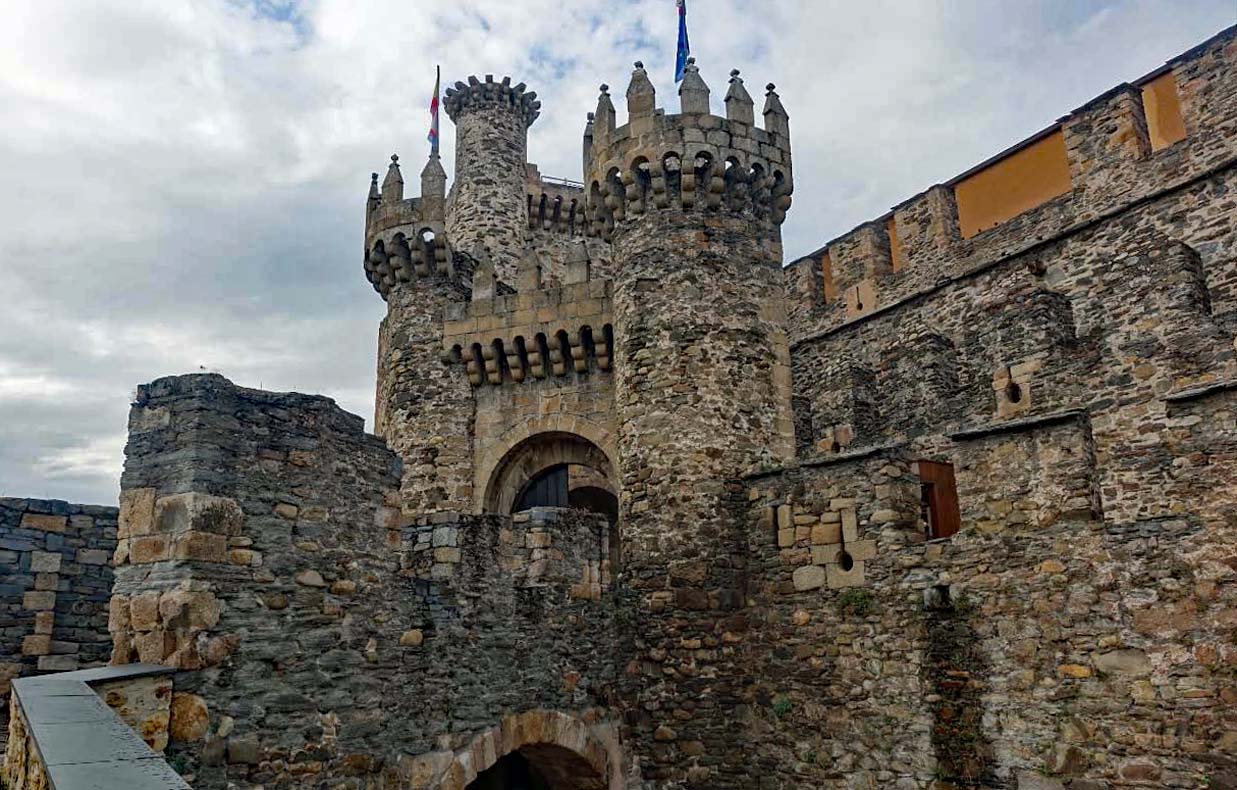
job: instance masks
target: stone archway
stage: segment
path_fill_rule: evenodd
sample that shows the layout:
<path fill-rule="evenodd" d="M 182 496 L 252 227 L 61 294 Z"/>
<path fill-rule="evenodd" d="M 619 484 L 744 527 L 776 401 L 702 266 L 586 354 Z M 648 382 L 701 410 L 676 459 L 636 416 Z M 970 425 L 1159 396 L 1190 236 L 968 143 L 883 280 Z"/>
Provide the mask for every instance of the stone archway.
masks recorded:
<path fill-rule="evenodd" d="M 587 714 L 589 724 L 576 715 L 546 710 L 531 710 L 520 714 L 505 716 L 497 726 L 474 737 L 465 747 L 454 752 L 441 752 L 424 755 L 411 762 L 412 787 L 428 790 L 490 790 L 497 773 L 490 772 L 504 760 L 514 755 L 534 768 L 548 790 L 620 790 L 624 787 L 622 750 L 616 724 L 595 720 L 596 710 Z"/>
<path fill-rule="evenodd" d="M 609 454 L 594 442 L 578 434 L 565 431 L 550 430 L 526 436 L 507 448 L 503 455 L 494 462 L 484 489 L 482 508 L 484 512 L 507 514 L 511 512 L 518 499 L 531 483 L 547 470 L 561 467 L 580 468 L 590 487 L 603 489 L 616 497 L 615 470 Z"/>

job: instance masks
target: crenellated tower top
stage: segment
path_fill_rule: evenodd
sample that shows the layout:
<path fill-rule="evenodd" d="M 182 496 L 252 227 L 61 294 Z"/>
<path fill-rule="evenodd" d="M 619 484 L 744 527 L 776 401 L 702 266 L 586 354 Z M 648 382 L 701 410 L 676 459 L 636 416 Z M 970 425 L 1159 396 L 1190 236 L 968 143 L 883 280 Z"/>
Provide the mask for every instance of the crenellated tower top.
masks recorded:
<path fill-rule="evenodd" d="M 492 75 L 486 75 L 484 82 L 471 75 L 466 82 L 457 82 L 445 90 L 444 107 L 452 121 L 458 123 L 460 118 L 471 111 L 479 109 L 501 108 L 514 110 L 524 121 L 526 129 L 532 125 L 540 115 L 541 104 L 535 91 L 527 91 L 523 82 L 511 86 L 511 77 L 503 77 L 500 82 L 495 82 Z"/>
<path fill-rule="evenodd" d="M 593 233 L 609 240 L 617 223 L 652 210 L 669 208 L 750 213 L 755 221 L 776 229 L 784 220 L 793 189 L 789 119 L 773 84 L 767 85 L 762 128 L 755 125 L 754 104 L 737 69 L 731 72 L 724 118 L 709 113 L 709 91 L 693 59 L 689 59 L 680 91 L 681 115 L 668 115 L 656 107 L 656 92 L 641 62 L 636 63 L 627 92 L 628 122 L 620 127 L 607 84 L 601 86 L 597 107 L 585 131 L 586 180 Z"/>

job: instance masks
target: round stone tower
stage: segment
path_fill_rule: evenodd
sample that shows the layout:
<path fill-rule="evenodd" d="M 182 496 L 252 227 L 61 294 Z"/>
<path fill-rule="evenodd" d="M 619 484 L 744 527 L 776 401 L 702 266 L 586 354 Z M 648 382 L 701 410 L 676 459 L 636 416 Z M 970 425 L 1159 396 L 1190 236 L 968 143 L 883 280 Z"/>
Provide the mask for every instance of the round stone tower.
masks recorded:
<path fill-rule="evenodd" d="M 657 684 L 637 675 L 625 693 L 631 734 L 647 778 L 663 786 L 752 787 L 735 712 L 746 685 L 742 663 L 745 536 L 746 520 L 731 481 L 746 471 L 792 458 L 791 383 L 782 286 L 780 225 L 789 206 L 792 180 L 788 120 L 773 86 L 769 86 L 762 129 L 754 125 L 753 102 L 735 71 L 726 100 L 727 118 L 709 115 L 708 89 L 692 63 L 680 90 L 683 114 L 666 116 L 656 111 L 654 89 L 638 62 L 627 92 L 629 123 L 616 129 L 615 111 L 604 85 L 595 116 L 587 179 L 592 231 L 613 243 L 616 397 L 625 586 L 633 593 L 629 666 L 657 666 Z"/>
<path fill-rule="evenodd" d="M 512 87 L 509 76 L 495 83 L 491 74 L 483 82 L 471 76 L 466 84 L 460 81 L 445 91 L 444 104 L 447 113 L 456 126 L 456 156 L 455 177 L 448 203 L 446 219 L 447 232 L 454 248 L 479 259 L 481 247 L 487 247 L 494 261 L 499 279 L 514 284 L 517 262 L 524 256 L 528 224 L 528 213 L 525 180 L 527 156 L 527 130 L 539 115 L 540 105 L 535 92 L 526 92 L 523 82 Z"/>

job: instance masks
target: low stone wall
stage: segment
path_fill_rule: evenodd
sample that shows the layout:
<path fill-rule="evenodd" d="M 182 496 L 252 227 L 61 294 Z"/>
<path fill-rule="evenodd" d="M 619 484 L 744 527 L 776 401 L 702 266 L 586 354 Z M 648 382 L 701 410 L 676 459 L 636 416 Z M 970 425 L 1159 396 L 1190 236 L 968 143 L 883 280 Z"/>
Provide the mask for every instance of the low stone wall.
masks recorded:
<path fill-rule="evenodd" d="M 111 558 L 116 546 L 117 508 L 45 500 L 0 498 L 0 743 L 5 738 L 10 682 L 15 678 L 43 672 L 73 670 L 107 662 L 111 647 L 107 628 L 107 605 L 112 583 Z"/>
<path fill-rule="evenodd" d="M 78 790 L 82 788 L 124 788 L 128 790 L 173 790 L 190 787 L 157 752 L 167 741 L 169 703 L 172 698 L 171 669 L 145 665 L 134 665 L 71 672 L 14 681 L 10 705 L 9 737 L 1 777 L 7 790 Z"/>

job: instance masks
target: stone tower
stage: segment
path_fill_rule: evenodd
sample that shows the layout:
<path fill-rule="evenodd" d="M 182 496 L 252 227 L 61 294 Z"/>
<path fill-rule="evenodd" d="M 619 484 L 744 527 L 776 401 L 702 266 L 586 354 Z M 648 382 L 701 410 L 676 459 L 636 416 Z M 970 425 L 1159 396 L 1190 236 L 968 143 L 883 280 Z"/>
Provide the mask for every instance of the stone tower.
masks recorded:
<path fill-rule="evenodd" d="M 745 687 L 740 657 L 746 626 L 742 612 L 745 589 L 743 520 L 733 480 L 744 471 L 793 456 L 790 367 L 783 300 L 780 226 L 790 202 L 792 175 L 787 116 L 771 84 L 764 110 L 764 129 L 754 126 L 753 101 L 733 71 L 723 119 L 708 113 L 708 90 L 693 63 L 681 89 L 682 115 L 666 115 L 656 109 L 654 88 L 638 62 L 626 93 L 630 122 L 620 127 L 604 84 L 594 117 L 587 178 L 594 231 L 612 243 L 616 356 L 615 404 L 621 484 L 624 572 L 635 606 L 632 666 L 660 666 L 656 684 L 635 677 L 628 702 L 637 752 L 645 756 L 644 777 L 675 786 L 684 781 L 707 787 L 749 787 L 735 714 Z"/>
<path fill-rule="evenodd" d="M 535 92 L 526 92 L 523 82 L 512 86 L 509 76 L 496 83 L 490 74 L 481 82 L 475 76 L 446 89 L 444 102 L 446 111 L 456 127 L 456 168 L 446 219 L 447 232 L 455 248 L 480 259 L 482 248 L 488 248 L 494 260 L 497 276 L 505 282 L 514 283 L 516 264 L 524 256 L 528 231 L 528 211 L 525 184 L 528 129 L 540 114 L 540 105 Z"/>
<path fill-rule="evenodd" d="M 440 364 L 443 318 L 449 305 L 469 299 L 471 271 L 458 267 L 445 229 L 446 177 L 437 154 L 432 154 L 421 172 L 421 196 L 404 199 L 404 183 L 397 156 L 393 157 L 380 191 L 374 173 L 366 206 L 365 275 L 387 303 L 388 312 L 379 329 L 375 430 L 403 460 L 402 507 L 417 512 L 465 508 L 470 500 L 472 451 L 470 427 L 474 411 L 466 378 L 458 371 Z"/>

